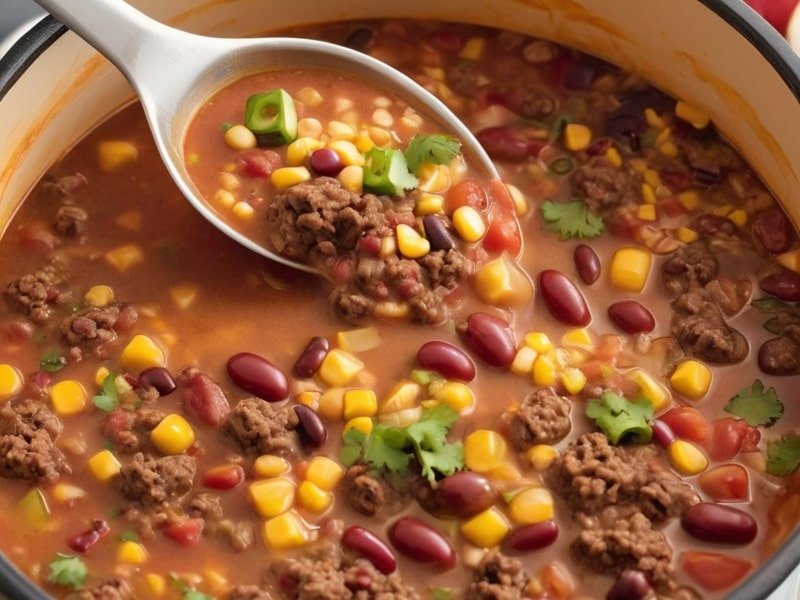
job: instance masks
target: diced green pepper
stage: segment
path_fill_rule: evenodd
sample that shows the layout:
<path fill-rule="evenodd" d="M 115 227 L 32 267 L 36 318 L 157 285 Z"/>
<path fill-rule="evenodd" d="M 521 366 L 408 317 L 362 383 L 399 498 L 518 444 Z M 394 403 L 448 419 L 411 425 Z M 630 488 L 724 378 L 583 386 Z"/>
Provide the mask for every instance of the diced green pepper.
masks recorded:
<path fill-rule="evenodd" d="M 404 191 L 416 187 L 418 183 L 417 178 L 409 172 L 405 156 L 400 150 L 373 147 L 366 155 L 365 160 L 363 186 L 365 190 L 377 194 L 403 195 Z"/>
<path fill-rule="evenodd" d="M 594 420 L 599 429 L 606 435 L 613 444 L 617 444 L 624 438 L 636 443 L 648 443 L 652 436 L 652 430 L 649 421 L 653 414 L 653 407 L 649 400 L 642 398 L 631 401 L 611 391 L 607 391 L 598 399 L 591 400 L 586 404 L 585 411 L 586 416 Z"/>
<path fill-rule="evenodd" d="M 247 99 L 245 114 L 245 126 L 255 134 L 259 146 L 278 146 L 288 144 L 295 140 L 297 136 L 297 116 L 294 101 L 285 89 L 278 89 L 253 95 Z"/>

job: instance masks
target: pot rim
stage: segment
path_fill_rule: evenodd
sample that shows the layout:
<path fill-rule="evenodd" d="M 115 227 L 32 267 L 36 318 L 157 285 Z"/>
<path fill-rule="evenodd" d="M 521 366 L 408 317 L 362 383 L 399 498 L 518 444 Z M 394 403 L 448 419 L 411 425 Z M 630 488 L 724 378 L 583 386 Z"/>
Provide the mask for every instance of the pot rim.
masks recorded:
<path fill-rule="evenodd" d="M 702 4 L 730 25 L 768 61 L 795 97 L 800 101 L 800 57 L 776 30 L 740 0 L 699 0 Z M 0 101 L 22 75 L 40 55 L 68 30 L 53 17 L 48 15 L 22 36 L 0 60 Z M 765 562 L 741 585 L 732 591 L 725 600 L 748 600 L 765 598 L 787 579 L 800 562 L 800 528 L 798 528 L 777 551 Z M 0 590 L 14 598 L 29 600 L 48 600 L 48 596 L 17 569 L 5 555 L 0 552 Z"/>

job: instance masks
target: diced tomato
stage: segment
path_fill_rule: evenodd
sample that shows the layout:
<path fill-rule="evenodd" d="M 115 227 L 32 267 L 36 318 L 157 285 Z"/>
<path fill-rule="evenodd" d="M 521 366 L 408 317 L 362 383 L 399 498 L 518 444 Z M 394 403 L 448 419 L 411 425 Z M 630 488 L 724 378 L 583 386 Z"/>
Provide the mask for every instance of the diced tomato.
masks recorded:
<path fill-rule="evenodd" d="M 687 406 L 680 406 L 670 410 L 658 418 L 668 424 L 677 437 L 695 442 L 702 443 L 706 441 L 708 426 L 706 419 L 697 409 Z"/>
<path fill-rule="evenodd" d="M 657 210 L 658 214 L 673 218 L 688 214 L 686 209 L 674 196 L 660 201 L 657 204 Z"/>
<path fill-rule="evenodd" d="M 507 95 L 491 85 L 484 85 L 478 87 L 476 91 L 476 98 L 478 109 L 483 109 L 489 106 L 496 105 L 506 106 L 507 102 Z"/>
<path fill-rule="evenodd" d="M 204 519 L 200 518 L 191 518 L 184 521 L 167 524 L 163 529 L 165 535 L 182 546 L 187 547 L 195 546 L 200 541 L 204 527 Z"/>
<path fill-rule="evenodd" d="M 380 239 L 374 234 L 368 234 L 360 239 L 359 245 L 359 249 L 366 254 L 377 257 L 380 251 L 381 243 Z"/>
<path fill-rule="evenodd" d="M 701 490 L 717 502 L 733 501 L 746 501 L 749 496 L 749 479 L 746 468 L 737 464 L 729 464 L 714 468 L 700 475 L 698 481 Z"/>
<path fill-rule="evenodd" d="M 753 566 L 749 561 L 736 557 L 712 552 L 690 551 L 681 553 L 680 562 L 680 567 L 701 586 L 710 591 L 718 591 L 730 587 L 743 578 Z"/>
<path fill-rule="evenodd" d="M 220 386 L 209 377 L 195 368 L 184 369 L 179 381 L 185 385 L 182 394 L 183 407 L 186 412 L 195 416 L 205 424 L 214 427 L 218 427 L 230 411 L 230 405 Z"/>
<path fill-rule="evenodd" d="M 555 87 L 561 87 L 564 79 L 564 76 L 568 68 L 574 59 L 568 52 L 561 52 L 554 60 L 549 63 L 546 76 L 551 85 Z"/>
<path fill-rule="evenodd" d="M 239 172 L 244 176 L 258 178 L 269 178 L 274 171 L 281 166 L 282 162 L 280 155 L 271 150 L 254 149 L 240 152 L 237 157 L 237 164 Z"/>
<path fill-rule="evenodd" d="M 608 362 L 603 360 L 590 360 L 580 364 L 578 367 L 584 374 L 589 381 L 596 381 L 602 379 L 605 373 L 607 373 L 611 368 Z"/>
<path fill-rule="evenodd" d="M 493 200 L 492 215 L 492 221 L 483 239 L 483 246 L 489 252 L 496 253 L 507 252 L 513 256 L 519 255 L 522 245 L 521 234 L 514 210 L 513 201 L 505 184 L 499 180 L 493 180 L 491 184 L 491 192 Z"/>
<path fill-rule="evenodd" d="M 429 38 L 429 42 L 436 48 L 444 52 L 453 54 L 457 53 L 462 49 L 463 43 L 461 38 L 456 32 L 442 31 L 436 31 Z"/>
<path fill-rule="evenodd" d="M 469 206 L 479 211 L 484 211 L 488 206 L 488 197 L 483 185 L 475 179 L 468 179 L 463 180 L 448 190 L 445 199 L 446 210 L 450 213 L 463 206 Z"/>
<path fill-rule="evenodd" d="M 744 436 L 740 452 L 746 453 L 757 452 L 759 443 L 761 438 L 761 432 L 757 428 L 748 426 L 748 428 Z"/>
<path fill-rule="evenodd" d="M 623 340 L 619 335 L 607 334 L 600 337 L 598 341 L 594 356 L 598 359 L 602 359 L 608 361 L 615 361 L 618 356 L 621 352 L 623 348 Z"/>
<path fill-rule="evenodd" d="M 16 231 L 17 239 L 20 247 L 26 250 L 42 253 L 47 253 L 53 251 L 58 241 L 55 235 L 42 223 L 32 223 L 19 227 Z"/>
<path fill-rule="evenodd" d="M 245 480 L 245 474 L 244 470 L 240 465 L 234 464 L 227 464 L 214 467 L 205 472 L 203 476 L 202 482 L 205 487 L 222 490 L 230 490 L 239 486 Z"/>
<path fill-rule="evenodd" d="M 708 440 L 708 448 L 710 456 L 714 459 L 720 461 L 731 460 L 741 451 L 744 439 L 748 429 L 747 423 L 742 420 L 730 418 L 725 418 L 715 421 L 712 425 Z"/>

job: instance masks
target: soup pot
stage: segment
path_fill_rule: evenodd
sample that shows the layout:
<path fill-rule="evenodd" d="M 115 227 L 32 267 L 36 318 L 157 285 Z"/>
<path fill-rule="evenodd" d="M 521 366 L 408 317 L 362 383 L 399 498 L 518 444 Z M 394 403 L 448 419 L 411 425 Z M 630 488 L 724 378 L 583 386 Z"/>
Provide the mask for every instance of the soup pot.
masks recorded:
<path fill-rule="evenodd" d="M 796 224 L 800 219 L 800 60 L 779 35 L 738 0 L 460 0 L 457 12 L 451 0 L 408 0 L 402 3 L 377 0 L 349 0 L 343 10 L 342 3 L 313 0 L 271 1 L 267 7 L 262 0 L 135 0 L 134 4 L 155 18 L 193 32 L 221 36 L 245 36 L 298 25 L 352 18 L 398 17 L 457 20 L 505 28 L 553 40 L 596 55 L 642 75 L 674 96 L 680 97 L 711 114 L 715 125 L 742 153 L 784 205 Z M 47 168 L 94 126 L 135 98 L 132 90 L 113 66 L 52 18 L 47 18 L 26 34 L 0 62 L 0 232 L 4 229 L 25 195 Z M 728 596 L 732 599 L 764 598 L 783 581 L 800 561 L 800 531 L 796 531 L 768 562 Z M 4 559 L 0 558 L 0 591 L 12 599 L 45 597 Z"/>

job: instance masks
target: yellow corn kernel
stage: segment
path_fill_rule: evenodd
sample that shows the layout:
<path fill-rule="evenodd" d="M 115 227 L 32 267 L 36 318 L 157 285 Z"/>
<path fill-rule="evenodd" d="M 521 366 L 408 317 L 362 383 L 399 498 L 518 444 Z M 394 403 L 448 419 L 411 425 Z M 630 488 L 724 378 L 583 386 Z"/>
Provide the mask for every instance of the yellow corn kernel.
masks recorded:
<path fill-rule="evenodd" d="M 660 153 L 669 158 L 674 158 L 678 156 L 679 151 L 677 146 L 674 142 L 670 141 L 665 141 L 657 147 Z"/>
<path fill-rule="evenodd" d="M 344 469 L 336 462 L 330 458 L 323 456 L 315 456 L 309 463 L 307 467 L 305 476 L 306 480 L 311 482 L 322 490 L 331 491 L 339 484 L 344 474 Z"/>
<path fill-rule="evenodd" d="M 519 188 L 511 184 L 505 184 L 508 190 L 515 208 L 515 212 L 518 217 L 524 216 L 528 212 L 529 206 L 527 199 Z"/>
<path fill-rule="evenodd" d="M 308 534 L 307 529 L 301 520 L 295 513 L 290 511 L 272 518 L 266 521 L 263 526 L 263 537 L 267 546 L 275 550 L 287 550 L 299 547 L 305 544 L 308 540 Z"/>
<path fill-rule="evenodd" d="M 462 382 L 446 382 L 432 395 L 435 400 L 446 404 L 456 411 L 461 412 L 471 409 L 474 405 L 475 401 L 475 397 L 471 388 Z"/>
<path fill-rule="evenodd" d="M 413 228 L 405 224 L 398 224 L 396 228 L 397 244 L 399 250 L 402 255 L 408 258 L 420 258 L 426 255 L 430 252 L 430 244 L 428 240 L 423 237 Z"/>
<path fill-rule="evenodd" d="M 775 202 L 774 199 L 768 192 L 763 191 L 757 193 L 754 199 L 751 200 L 751 209 L 753 212 L 757 212 L 769 209 L 773 207 Z"/>
<path fill-rule="evenodd" d="M 534 469 L 541 471 L 548 467 L 558 455 L 558 451 L 552 446 L 544 444 L 537 444 L 527 450 L 525 454 Z"/>
<path fill-rule="evenodd" d="M 294 167 L 303 166 L 312 152 L 323 147 L 323 142 L 317 139 L 309 137 L 300 137 L 288 145 L 286 152 L 286 162 L 288 167 Z"/>
<path fill-rule="evenodd" d="M 676 105 L 675 110 L 676 116 L 689 123 L 697 129 L 704 129 L 710 122 L 710 116 L 703 111 L 683 101 L 679 100 Z"/>
<path fill-rule="evenodd" d="M 344 419 L 349 420 L 358 417 L 373 417 L 377 412 L 377 398 L 373 390 L 367 389 L 354 389 L 352 390 L 347 390 L 344 395 Z"/>
<path fill-rule="evenodd" d="M 605 153 L 605 157 L 611 165 L 616 168 L 620 168 L 623 164 L 623 160 L 619 152 L 616 148 L 612 146 L 607 149 Z"/>
<path fill-rule="evenodd" d="M 686 440 L 679 439 L 672 442 L 668 447 L 667 451 L 671 464 L 676 470 L 685 475 L 695 475 L 704 471 L 708 465 L 708 460 L 702 451 L 694 445 Z"/>
<path fill-rule="evenodd" d="M 642 197 L 645 203 L 651 205 L 655 204 L 657 199 L 656 197 L 654 188 L 648 183 L 644 183 L 641 185 Z"/>
<path fill-rule="evenodd" d="M 79 487 L 70 484 L 58 483 L 53 487 L 52 494 L 53 498 L 58 502 L 64 504 L 70 504 L 87 496 L 86 491 Z"/>
<path fill-rule="evenodd" d="M 555 384 L 557 376 L 557 365 L 548 354 L 543 355 L 541 353 L 534 362 L 532 373 L 534 383 L 538 386 L 551 386 Z"/>
<path fill-rule="evenodd" d="M 693 400 L 698 400 L 704 396 L 710 387 L 712 380 L 712 372 L 706 365 L 696 360 L 692 359 L 680 362 L 670 376 L 670 384 L 675 391 L 684 396 Z"/>
<path fill-rule="evenodd" d="M 612 259 L 610 271 L 611 280 L 614 285 L 624 290 L 632 292 L 641 292 L 644 287 L 649 275 L 652 259 L 652 255 L 650 251 L 634 247 L 624 247 L 615 252 Z"/>
<path fill-rule="evenodd" d="M 594 341 L 591 332 L 586 328 L 575 328 L 564 333 L 561 339 L 561 346 L 566 347 L 579 348 L 588 350 L 592 350 L 594 347 Z"/>
<path fill-rule="evenodd" d="M 117 548 L 117 558 L 118 562 L 133 564 L 142 564 L 147 560 L 148 554 L 144 546 L 134 541 L 122 541 Z"/>
<path fill-rule="evenodd" d="M 85 293 L 84 298 L 85 304 L 98 307 L 102 307 L 107 305 L 114 301 L 114 293 L 111 287 L 104 285 L 97 285 L 92 287 Z"/>
<path fill-rule="evenodd" d="M 277 477 L 286 473 L 290 470 L 290 465 L 287 460 L 279 456 L 266 454 L 258 456 L 254 462 L 254 470 L 257 476 L 261 478 L 272 478 Z"/>
<path fill-rule="evenodd" d="M 630 158 L 629 163 L 634 171 L 638 173 L 643 173 L 648 167 L 648 163 L 644 159 L 636 158 Z"/>
<path fill-rule="evenodd" d="M 794 272 L 800 272 L 800 249 L 796 249 L 782 254 L 775 257 L 775 261 L 782 266 Z"/>
<path fill-rule="evenodd" d="M 327 133 L 331 140 L 344 140 L 353 141 L 357 137 L 358 133 L 355 127 L 354 128 L 351 124 L 340 121 L 335 120 L 328 122 Z"/>
<path fill-rule="evenodd" d="M 311 179 L 311 175 L 307 168 L 303 166 L 296 166 L 294 167 L 284 167 L 276 169 L 271 176 L 271 181 L 274 187 L 280 191 L 287 189 L 293 186 Z"/>
<path fill-rule="evenodd" d="M 364 364 L 358 358 L 347 353 L 340 349 L 332 349 L 325 357 L 322 362 L 318 371 L 318 375 L 325 385 L 332 387 L 341 387 L 346 385 L 356 377 L 364 368 Z"/>
<path fill-rule="evenodd" d="M 720 216 L 726 216 L 730 214 L 733 209 L 733 204 L 727 203 L 720 206 L 715 207 L 711 212 L 715 215 Z"/>
<path fill-rule="evenodd" d="M 214 195 L 214 202 L 224 208 L 232 209 L 237 203 L 237 198 L 231 191 L 220 189 Z"/>
<path fill-rule="evenodd" d="M 344 390 L 340 388 L 334 388 L 324 391 L 319 399 L 317 410 L 318 414 L 330 422 L 338 422 L 342 420 L 344 408 Z"/>
<path fill-rule="evenodd" d="M 535 524 L 552 519 L 554 515 L 554 503 L 551 493 L 546 488 L 538 487 L 529 487 L 520 491 L 513 496 L 508 506 L 510 519 L 518 524 L 522 525 Z"/>
<path fill-rule="evenodd" d="M 548 352 L 553 349 L 553 345 L 549 337 L 544 332 L 531 332 L 525 335 L 524 342 L 525 344 L 535 350 L 537 353 L 542 354 Z"/>
<path fill-rule="evenodd" d="M 419 194 L 419 196 L 415 204 L 415 214 L 419 216 L 423 216 L 435 214 L 443 212 L 444 202 L 443 196 L 437 194 L 425 193 Z"/>
<path fill-rule="evenodd" d="M 643 177 L 646 183 L 655 189 L 661 184 L 661 179 L 659 173 L 655 170 L 651 168 L 647 168 L 643 174 Z"/>
<path fill-rule="evenodd" d="M 314 390 L 304 390 L 294 395 L 295 402 L 309 407 L 315 410 L 318 408 L 318 403 L 321 396 L 321 392 Z"/>
<path fill-rule="evenodd" d="M 522 476 L 518 469 L 514 465 L 509 462 L 504 461 L 490 470 L 486 472 L 487 476 L 493 479 L 498 479 L 508 481 L 518 481 Z"/>
<path fill-rule="evenodd" d="M 165 366 L 166 362 L 164 353 L 155 341 L 146 335 L 138 334 L 129 342 L 122 352 L 120 363 L 122 367 L 136 373 L 150 367 Z"/>
<path fill-rule="evenodd" d="M 700 202 L 700 198 L 698 192 L 694 190 L 689 190 L 680 193 L 676 196 L 679 202 L 687 211 L 692 211 L 696 210 L 699 206 Z"/>
<path fill-rule="evenodd" d="M 471 543 L 480 548 L 490 548 L 498 545 L 506 537 L 510 530 L 510 527 L 506 519 L 500 511 L 496 507 L 491 507 L 478 514 L 461 524 L 460 530 L 463 536 Z"/>
<path fill-rule="evenodd" d="M 258 481 L 251 484 L 248 489 L 249 496 L 257 511 L 262 517 L 269 518 L 279 515 L 289 510 L 293 505 L 295 498 L 295 485 L 287 479 L 283 478 L 275 478 Z"/>
<path fill-rule="evenodd" d="M 365 156 L 359 152 L 357 148 L 352 142 L 345 140 L 334 140 L 328 143 L 327 147 L 335 152 L 345 166 L 352 166 L 363 167 L 365 163 Z"/>
<path fill-rule="evenodd" d="M 86 392 L 81 384 L 74 380 L 66 380 L 57 383 L 50 388 L 49 394 L 52 406 L 55 412 L 61 415 L 70 415 L 80 412 L 85 408 L 86 402 Z"/>
<path fill-rule="evenodd" d="M 640 220 L 647 221 L 655 221 L 657 217 L 656 208 L 654 204 L 642 204 L 637 207 L 637 216 Z"/>
<path fill-rule="evenodd" d="M 315 88 L 309 87 L 304 87 L 298 91 L 296 98 L 300 102 L 311 107 L 316 107 L 323 103 L 324 98 Z"/>
<path fill-rule="evenodd" d="M 154 573 L 149 573 L 145 575 L 145 582 L 149 595 L 157 597 L 163 595 L 166 590 L 166 579 L 161 575 Z"/>
<path fill-rule="evenodd" d="M 562 385 L 567 392 L 572 395 L 577 394 L 585 387 L 587 379 L 584 373 L 576 367 L 568 367 L 559 374 L 559 379 Z"/>
<path fill-rule="evenodd" d="M 235 203 L 232 209 L 233 214 L 238 218 L 245 220 L 253 217 L 255 212 L 255 211 L 252 205 L 245 201 L 241 201 Z"/>
<path fill-rule="evenodd" d="M 574 123 L 568 123 L 564 129 L 564 144 L 567 149 L 575 152 L 585 150 L 591 142 L 592 136 L 591 130 L 585 125 Z"/>
<path fill-rule="evenodd" d="M 368 436 L 372 431 L 374 424 L 372 418 L 368 417 L 356 417 L 346 422 L 343 429 L 343 433 L 347 433 L 350 429 L 355 429 Z"/>
<path fill-rule="evenodd" d="M 452 216 L 453 225 L 461 238 L 468 242 L 476 242 L 484 236 L 486 229 L 485 224 L 480 214 L 473 208 L 469 206 L 461 206 L 455 210 Z"/>
<path fill-rule="evenodd" d="M 445 191 L 451 185 L 451 179 L 448 165 L 432 165 L 428 163 L 424 163 L 421 169 L 418 187 L 419 191 L 436 193 Z"/>
<path fill-rule="evenodd" d="M 445 77 L 444 69 L 440 67 L 427 67 L 426 65 L 423 69 L 424 74 L 438 81 L 444 81 Z"/>
<path fill-rule="evenodd" d="M 108 481 L 119 473 L 121 468 L 121 464 L 115 456 L 109 450 L 104 449 L 92 456 L 88 461 L 88 466 L 93 475 L 100 481 Z"/>
<path fill-rule="evenodd" d="M 222 190 L 231 192 L 236 190 L 241 187 L 241 182 L 238 176 L 230 172 L 222 171 L 219 175 L 219 180 L 220 186 Z"/>
<path fill-rule="evenodd" d="M 257 146 L 257 142 L 255 134 L 249 129 L 242 124 L 231 126 L 224 134 L 224 140 L 228 147 L 237 151 L 252 149 Z"/>
<path fill-rule="evenodd" d="M 365 154 L 375 146 L 375 144 L 369 136 L 368 131 L 363 131 L 358 133 L 359 134 L 354 143 L 359 152 Z"/>
<path fill-rule="evenodd" d="M 322 489 L 312 482 L 307 480 L 301 483 L 297 491 L 297 498 L 300 505 L 311 512 L 318 514 L 325 512 L 331 505 L 333 501 L 333 497 L 331 493 Z"/>
<path fill-rule="evenodd" d="M 664 121 L 653 108 L 645 108 L 644 113 L 645 119 L 648 125 L 653 128 L 658 130 L 662 130 L 666 125 Z"/>
<path fill-rule="evenodd" d="M 382 414 L 378 416 L 378 422 L 381 424 L 396 427 L 406 427 L 419 421 L 422 414 L 422 406 L 416 406 L 414 407 L 386 414 Z"/>
<path fill-rule="evenodd" d="M 746 224 L 748 220 L 748 214 L 745 210 L 741 209 L 737 209 L 730 212 L 726 217 L 733 222 L 739 227 L 743 228 Z"/>
<path fill-rule="evenodd" d="M 322 135 L 323 129 L 321 122 L 315 118 L 303 118 L 298 121 L 297 128 L 297 134 L 299 138 L 318 138 Z"/>
<path fill-rule="evenodd" d="M 699 234 L 694 230 L 688 227 L 680 226 L 675 231 L 675 235 L 678 240 L 683 243 L 687 244 L 691 243 L 695 241 L 699 238 Z"/>
<path fill-rule="evenodd" d="M 198 288 L 192 284 L 181 284 L 175 286 L 170 289 L 170 296 L 177 307 L 184 310 L 189 308 L 194 302 L 197 296 Z"/>
<path fill-rule="evenodd" d="M 486 39 L 482 37 L 473 37 L 468 39 L 459 53 L 459 57 L 464 59 L 476 61 L 482 57 L 486 46 Z"/>
<path fill-rule="evenodd" d="M 464 440 L 464 455 L 467 468 L 478 473 L 485 473 L 500 465 L 505 457 L 507 448 L 504 438 L 497 432 L 490 430 L 477 430 L 470 433 Z"/>
<path fill-rule="evenodd" d="M 14 366 L 7 364 L 0 364 L 0 402 L 4 401 L 18 393 L 23 388 L 23 378 L 20 372 Z"/>
<path fill-rule="evenodd" d="M 228 579 L 220 572 L 214 569 L 205 569 L 203 575 L 204 580 L 212 592 L 221 593 L 225 592 L 229 586 Z"/>
<path fill-rule="evenodd" d="M 529 279 L 519 267 L 516 262 L 510 259 L 505 254 L 486 263 L 479 268 L 473 278 L 473 288 L 480 299 L 485 303 L 502 306 L 517 305 L 525 305 L 529 304 L 533 295 L 533 287 Z"/>
<path fill-rule="evenodd" d="M 374 143 L 375 145 L 383 147 L 391 144 L 392 140 L 392 136 L 390 132 L 380 127 L 374 126 L 370 126 L 368 129 L 368 133 L 370 138 Z"/>
<path fill-rule="evenodd" d="M 128 244 L 106 252 L 104 256 L 107 262 L 121 272 L 124 272 L 143 261 L 144 257 L 141 247 L 136 244 Z"/>
<path fill-rule="evenodd" d="M 363 186 L 363 167 L 352 165 L 346 167 L 338 174 L 337 178 L 344 188 L 355 193 L 361 193 Z"/>
<path fill-rule="evenodd" d="M 115 223 L 121 227 L 136 232 L 140 231 L 142 222 L 142 215 L 140 211 L 134 211 L 128 211 L 121 214 L 115 219 Z"/>
<path fill-rule="evenodd" d="M 138 156 L 138 150 L 135 145 L 128 142 L 120 141 L 106 141 L 100 143 L 98 150 L 99 165 L 103 171 L 110 172 L 114 171 L 126 164 L 135 161 Z"/>
<path fill-rule="evenodd" d="M 391 413 L 415 407 L 422 390 L 422 386 L 413 381 L 403 381 L 396 385 L 382 404 L 379 413 L 384 414 Z"/>
<path fill-rule="evenodd" d="M 533 369 L 534 363 L 538 355 L 538 353 L 532 348 L 526 345 L 524 345 L 518 349 L 510 368 L 511 371 L 520 375 L 530 375 Z"/>
<path fill-rule="evenodd" d="M 152 442 L 162 453 L 170 455 L 181 454 L 194 444 L 196 437 L 191 425 L 180 415 L 172 413 L 162 419 L 160 423 L 151 431 L 150 436 Z"/>
<path fill-rule="evenodd" d="M 646 370 L 635 368 L 625 373 L 625 378 L 639 386 L 639 391 L 642 396 L 651 402 L 654 412 L 658 412 L 666 408 L 671 403 L 671 397 L 667 389 L 660 383 L 654 379 Z"/>

